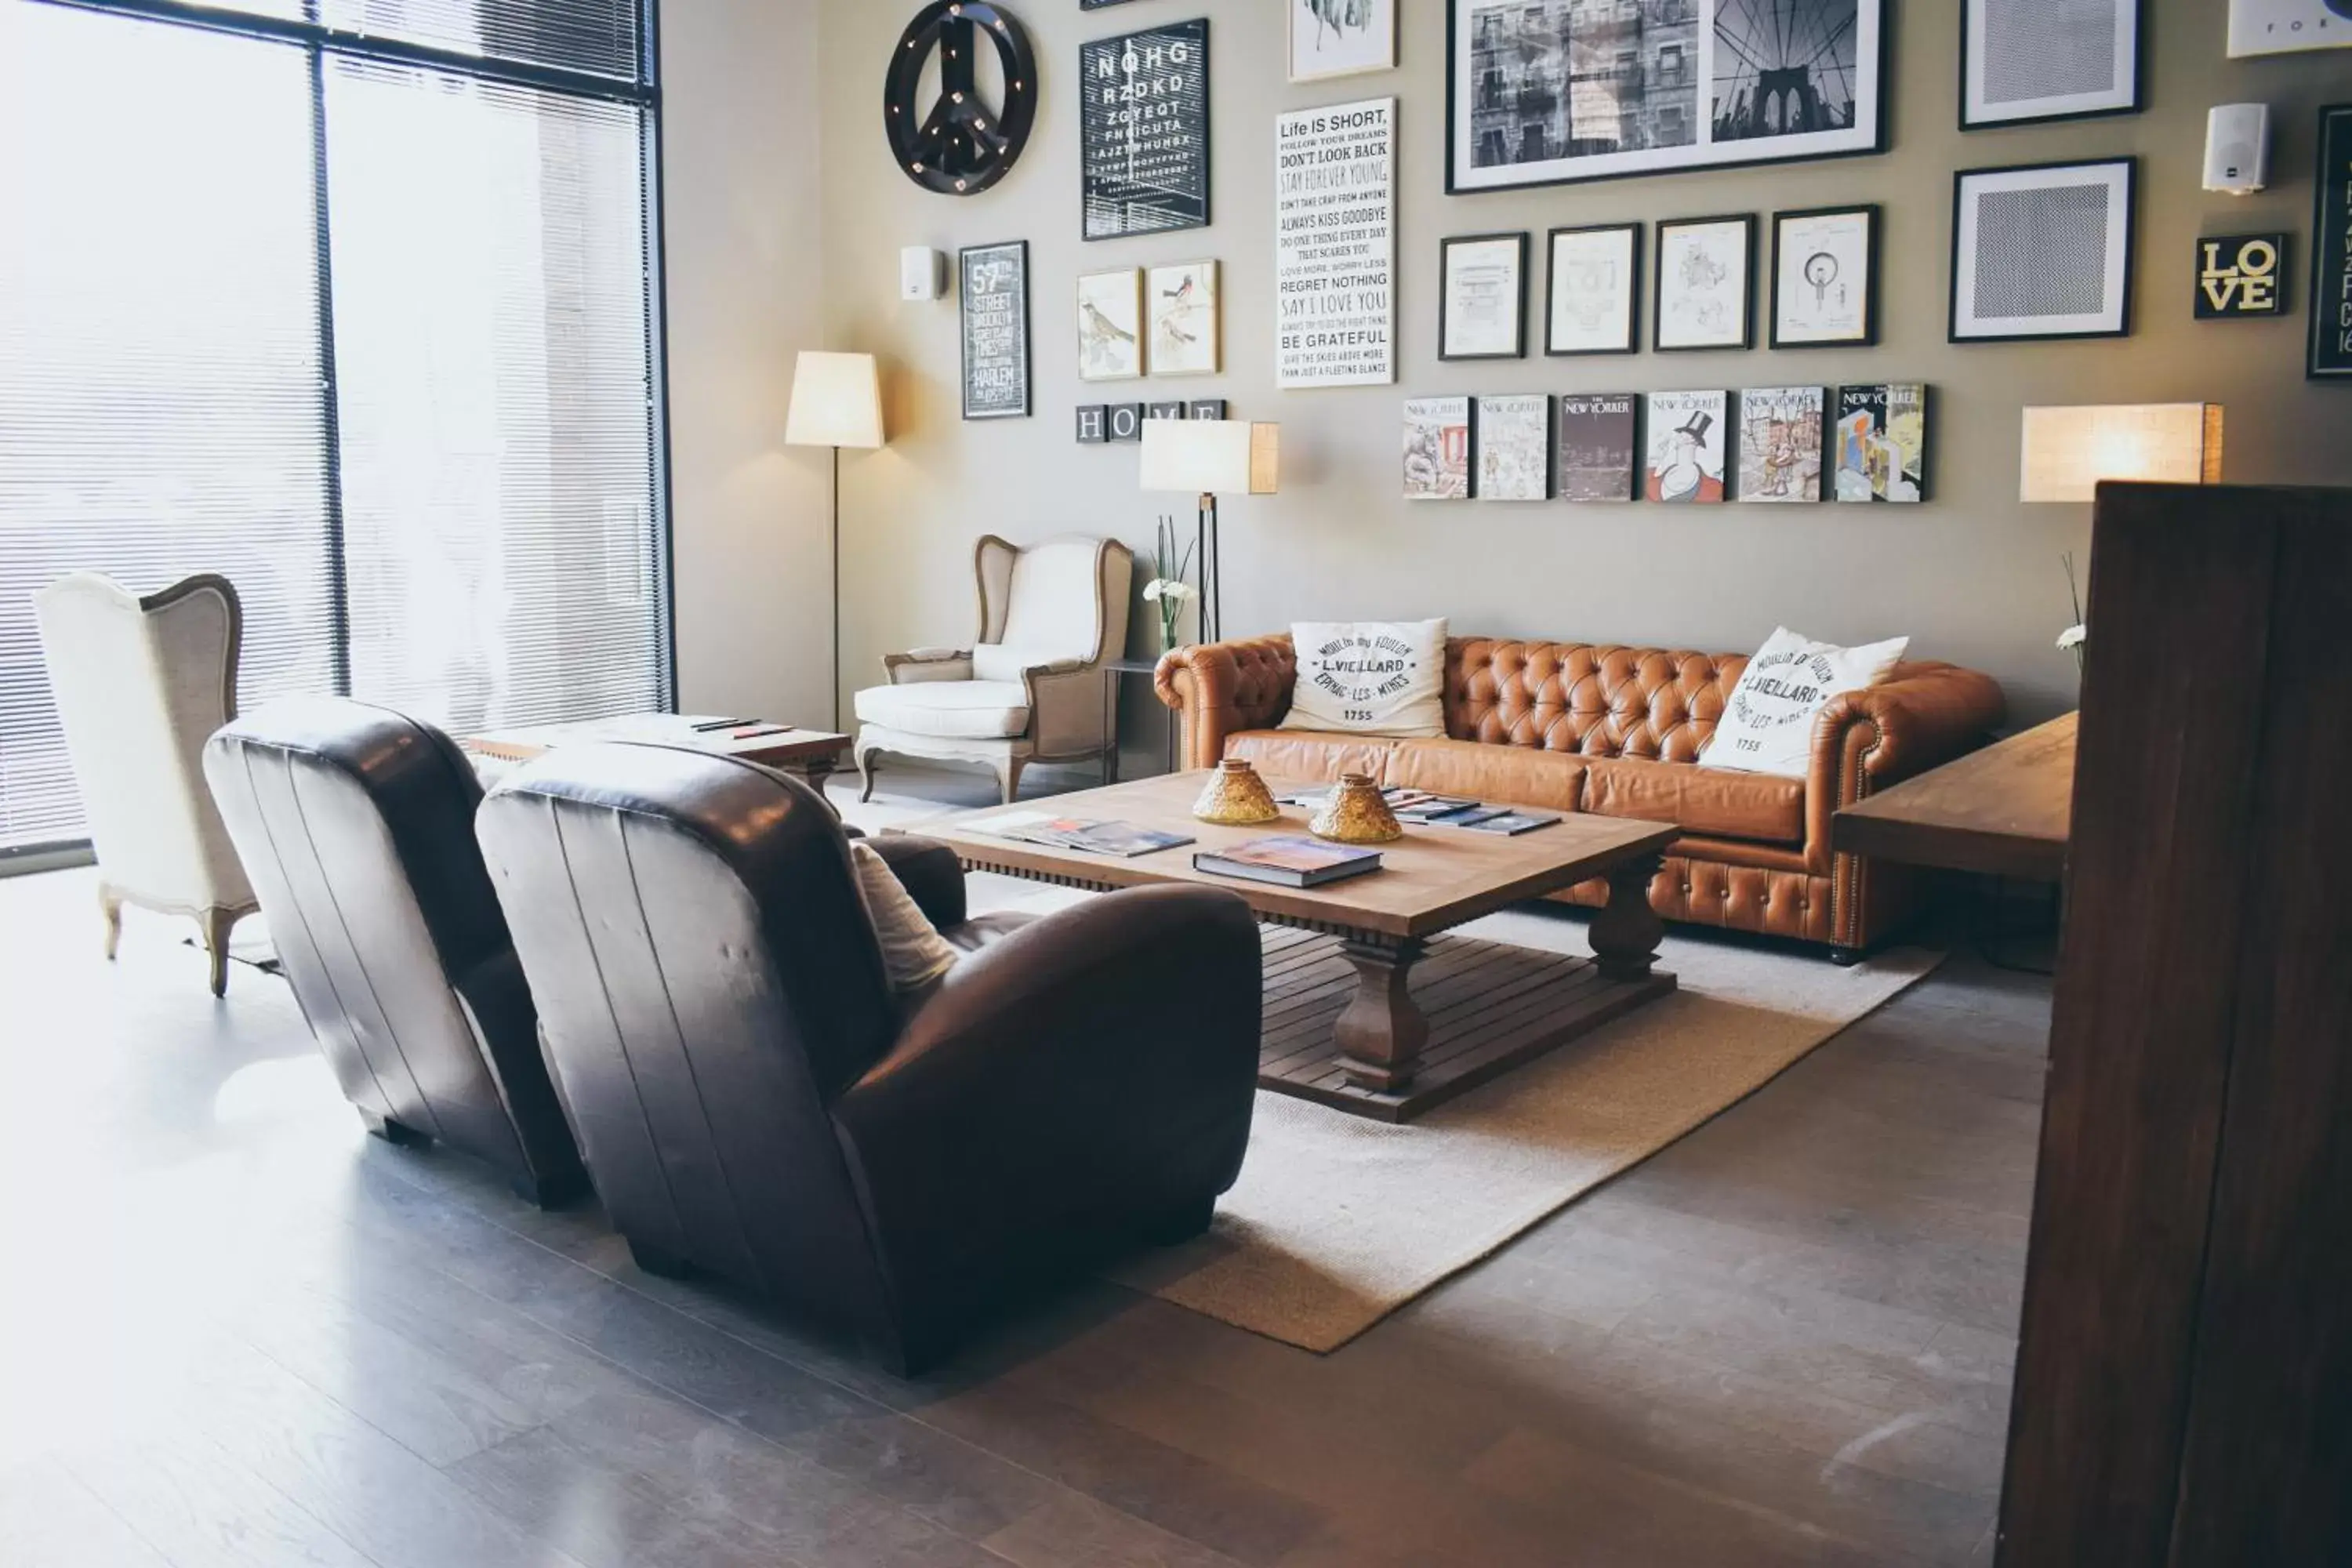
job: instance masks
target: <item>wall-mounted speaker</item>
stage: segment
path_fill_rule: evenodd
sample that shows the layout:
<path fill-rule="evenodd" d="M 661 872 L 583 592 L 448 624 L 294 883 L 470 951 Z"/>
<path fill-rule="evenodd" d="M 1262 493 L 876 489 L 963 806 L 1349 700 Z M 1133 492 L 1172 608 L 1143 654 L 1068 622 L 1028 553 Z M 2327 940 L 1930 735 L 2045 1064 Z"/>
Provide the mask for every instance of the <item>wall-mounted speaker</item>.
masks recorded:
<path fill-rule="evenodd" d="M 2258 193 L 2266 186 L 2269 142 L 2269 110 L 2263 103 L 2218 106 L 2210 111 L 2203 184 L 2205 190 L 2243 195 Z"/>
<path fill-rule="evenodd" d="M 2229 55 L 2235 58 L 2352 46 L 2352 0 L 2230 0 Z"/>

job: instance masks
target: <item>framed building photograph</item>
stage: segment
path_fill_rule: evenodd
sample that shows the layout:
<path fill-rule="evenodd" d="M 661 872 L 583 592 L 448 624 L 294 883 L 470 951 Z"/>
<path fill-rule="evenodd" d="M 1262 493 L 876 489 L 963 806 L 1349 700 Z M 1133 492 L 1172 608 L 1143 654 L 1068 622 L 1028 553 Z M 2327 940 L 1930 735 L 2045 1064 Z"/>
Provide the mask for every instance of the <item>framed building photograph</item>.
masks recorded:
<path fill-rule="evenodd" d="M 1082 43 L 1079 66 L 1082 237 L 1093 240 L 1207 226 L 1210 221 L 1210 124 L 1209 21 L 1203 18 Z"/>
<path fill-rule="evenodd" d="M 1471 499 L 1474 404 L 1469 396 L 1408 398 L 1403 406 L 1402 444 L 1402 496 L 1406 500 L 1457 500 Z"/>
<path fill-rule="evenodd" d="M 962 418 L 969 420 L 1027 417 L 1031 412 L 1030 318 L 1028 290 L 1028 247 L 1025 240 L 964 248 L 959 252 Z"/>
<path fill-rule="evenodd" d="M 1878 341 L 1878 270 L 1880 208 L 1866 206 L 1778 213 L 1773 216 L 1773 302 L 1769 344 L 1775 350 L 1832 346 L 1874 346 Z"/>
<path fill-rule="evenodd" d="M 1146 297 L 1150 327 L 1149 370 L 1153 376 L 1202 375 L 1218 374 L 1221 366 L 1220 267 L 1216 260 L 1206 260 L 1151 268 L 1147 274 Z"/>
<path fill-rule="evenodd" d="M 1956 174 L 1950 342 L 2101 338 L 2128 336 L 2133 276 L 2137 160 L 2126 159 L 1965 171 Z"/>
<path fill-rule="evenodd" d="M 1448 193 L 1456 194 L 1704 169 L 1883 153 L 1887 146 L 1888 10 L 1885 0 L 1448 0 Z"/>
<path fill-rule="evenodd" d="M 1548 242 L 1548 302 L 1546 353 L 1555 356 L 1633 353 L 1638 352 L 1642 284 L 1643 227 L 1640 223 L 1553 229 Z"/>
<path fill-rule="evenodd" d="M 1529 236 L 1524 233 L 1454 237 L 1442 241 L 1440 360 L 1518 359 L 1526 354 L 1525 312 Z"/>
<path fill-rule="evenodd" d="M 2138 112 L 2144 106 L 2141 85 L 2146 0 L 1962 0 L 1960 127 L 1969 130 Z"/>
<path fill-rule="evenodd" d="M 1546 394 L 1479 396 L 1475 401 L 1478 433 L 1476 498 L 1483 501 L 1542 501 L 1551 499 L 1553 472 L 1551 398 Z"/>
<path fill-rule="evenodd" d="M 1726 500 L 1726 458 L 1728 443 L 1728 391 L 1656 393 L 1648 398 L 1648 455 L 1645 465 L 1643 492 L 1649 500 L 1671 504 L 1720 504 Z"/>
<path fill-rule="evenodd" d="M 1752 307 L 1758 220 L 1753 215 L 1659 222 L 1656 241 L 1654 348 L 1663 352 L 1753 348 L 1755 340 Z"/>
<path fill-rule="evenodd" d="M 1822 386 L 1743 389 L 1739 395 L 1740 427 L 1737 499 L 1741 503 L 1811 504 L 1823 500 L 1822 475 L 1828 391 Z"/>
<path fill-rule="evenodd" d="M 1079 276 L 1077 282 L 1076 317 L 1079 375 L 1086 381 L 1108 381 L 1138 378 L 1144 374 L 1144 337 L 1142 324 L 1142 273 L 1131 268 Z"/>
<path fill-rule="evenodd" d="M 1391 69 L 1397 63 L 1397 11 L 1402 0 L 1284 0 L 1289 13 L 1288 80 L 1299 83 Z"/>

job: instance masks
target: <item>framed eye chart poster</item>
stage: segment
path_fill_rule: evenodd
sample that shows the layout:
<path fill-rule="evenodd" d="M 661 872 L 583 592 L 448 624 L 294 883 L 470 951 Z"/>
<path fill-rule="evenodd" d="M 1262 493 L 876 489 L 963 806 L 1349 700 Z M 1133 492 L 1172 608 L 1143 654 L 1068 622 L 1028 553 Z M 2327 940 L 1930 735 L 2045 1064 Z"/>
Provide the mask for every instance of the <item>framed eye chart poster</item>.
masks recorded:
<path fill-rule="evenodd" d="M 1276 132 L 1277 384 L 1283 389 L 1391 384 L 1395 380 L 1393 330 L 1395 98 L 1385 98 L 1279 115 Z"/>
<path fill-rule="evenodd" d="M 1084 240 L 1092 240 L 1206 226 L 1210 220 L 1209 148 L 1209 21 L 1202 18 L 1086 43 L 1081 46 L 1081 163 Z"/>

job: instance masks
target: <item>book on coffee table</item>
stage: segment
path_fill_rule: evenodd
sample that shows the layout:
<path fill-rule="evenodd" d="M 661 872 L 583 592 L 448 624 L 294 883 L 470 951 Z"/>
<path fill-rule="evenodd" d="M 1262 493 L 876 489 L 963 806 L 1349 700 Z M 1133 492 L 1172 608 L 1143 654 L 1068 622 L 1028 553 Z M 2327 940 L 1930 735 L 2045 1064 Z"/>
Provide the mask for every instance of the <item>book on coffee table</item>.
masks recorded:
<path fill-rule="evenodd" d="M 1310 837 L 1285 836 L 1255 840 L 1222 852 L 1196 852 L 1192 862 L 1197 870 L 1300 889 L 1310 888 L 1380 870 L 1382 858 L 1379 852 L 1328 843 Z"/>
<path fill-rule="evenodd" d="M 1517 836 L 1556 825 L 1561 820 L 1558 815 L 1532 813 L 1503 812 L 1481 816 L 1479 820 L 1465 822 L 1459 825 L 1472 831 L 1505 836 Z"/>
<path fill-rule="evenodd" d="M 1132 858 L 1192 843 L 1191 837 L 1147 828 L 1131 823 L 1053 816 L 1038 813 L 1017 813 L 971 823 L 972 829 L 1017 841 L 1122 858 Z"/>

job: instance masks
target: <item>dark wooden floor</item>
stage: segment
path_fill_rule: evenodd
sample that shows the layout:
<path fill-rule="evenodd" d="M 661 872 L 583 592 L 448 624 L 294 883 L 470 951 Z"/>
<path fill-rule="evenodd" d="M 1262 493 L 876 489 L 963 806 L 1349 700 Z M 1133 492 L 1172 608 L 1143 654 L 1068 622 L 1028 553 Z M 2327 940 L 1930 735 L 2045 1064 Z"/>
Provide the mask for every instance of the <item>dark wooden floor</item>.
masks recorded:
<path fill-rule="evenodd" d="M 897 1383 L 797 1336 L 751 1303 L 639 1275 L 591 1209 L 542 1216 L 462 1160 L 367 1142 L 332 1089 L 283 984 L 242 968 L 216 1007 L 176 926 L 133 914 L 121 963 L 104 965 L 87 872 L 0 884 L 0 1563 L 41 1564 L 711 1565 L 1208 1565 L 1958 1563 L 1989 1562 L 2042 1074 L 2048 988 L 1962 960 L 1728 1114 L 1327 1359 L 1098 1284 L 1017 1320 L 935 1379 Z"/>

